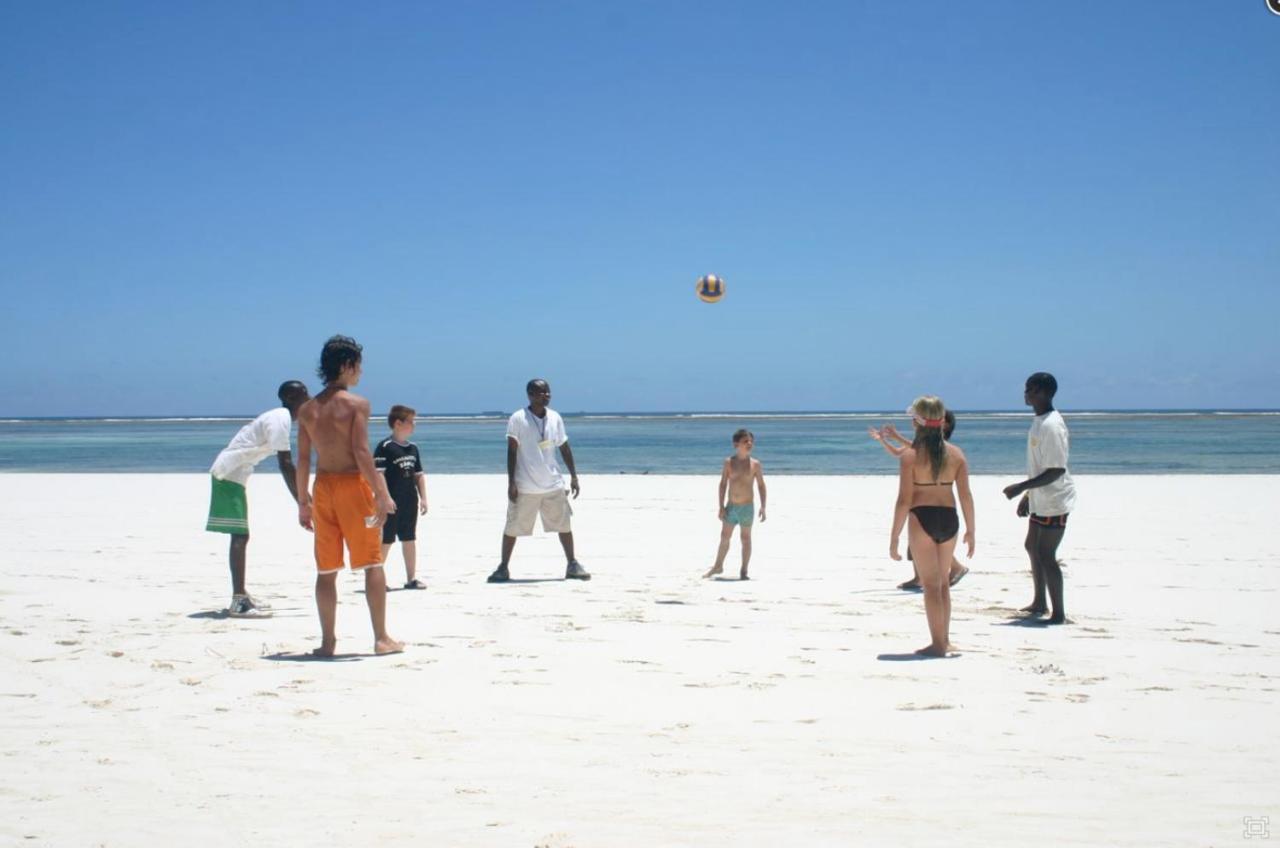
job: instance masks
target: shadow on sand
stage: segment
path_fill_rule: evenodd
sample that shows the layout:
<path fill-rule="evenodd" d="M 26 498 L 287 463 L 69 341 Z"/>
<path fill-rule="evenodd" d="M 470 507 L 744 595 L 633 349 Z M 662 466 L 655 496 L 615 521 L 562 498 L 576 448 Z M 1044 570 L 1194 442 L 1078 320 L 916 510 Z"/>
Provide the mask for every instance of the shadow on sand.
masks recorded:
<path fill-rule="evenodd" d="M 885 653 L 877 655 L 877 660 L 889 662 L 905 662 L 922 661 L 942 659 L 952 659 L 960 656 L 959 652 L 954 652 L 948 653 L 946 657 L 939 657 L 927 654 L 913 653 Z"/>
<path fill-rule="evenodd" d="M 1044 628 L 1052 626 L 1046 618 L 1028 615 L 1026 616 L 1019 616 L 995 623 L 994 626 L 1037 628 Z"/>
<path fill-rule="evenodd" d="M 359 661 L 367 657 L 374 657 L 379 655 L 373 654 L 339 653 L 329 657 L 321 657 L 308 652 L 299 653 L 277 652 L 278 653 L 262 655 L 262 659 L 278 662 L 342 662 Z"/>

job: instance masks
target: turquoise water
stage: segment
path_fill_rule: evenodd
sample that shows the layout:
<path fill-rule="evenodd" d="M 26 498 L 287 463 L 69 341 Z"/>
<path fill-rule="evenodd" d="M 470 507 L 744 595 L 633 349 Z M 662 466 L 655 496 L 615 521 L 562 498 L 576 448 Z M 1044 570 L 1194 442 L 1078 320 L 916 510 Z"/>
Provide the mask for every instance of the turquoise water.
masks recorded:
<path fill-rule="evenodd" d="M 754 431 L 757 454 L 770 474 L 892 474 L 895 464 L 866 434 L 867 425 L 893 421 L 904 432 L 910 427 L 902 413 L 786 413 L 631 415 L 564 415 L 580 473 L 716 474 L 731 449 L 731 433 L 740 426 Z M 1201 474 L 1280 473 L 1280 412 L 1064 412 L 1072 437 L 1071 470 L 1088 474 Z M 201 418 L 0 420 L 0 472 L 203 472 L 248 417 Z M 419 417 L 416 437 L 429 473 L 505 473 L 505 415 Z M 1017 474 L 1023 472 L 1029 412 L 961 412 L 953 440 L 966 450 L 974 474 Z M 373 439 L 385 437 L 381 419 L 370 424 Z"/>

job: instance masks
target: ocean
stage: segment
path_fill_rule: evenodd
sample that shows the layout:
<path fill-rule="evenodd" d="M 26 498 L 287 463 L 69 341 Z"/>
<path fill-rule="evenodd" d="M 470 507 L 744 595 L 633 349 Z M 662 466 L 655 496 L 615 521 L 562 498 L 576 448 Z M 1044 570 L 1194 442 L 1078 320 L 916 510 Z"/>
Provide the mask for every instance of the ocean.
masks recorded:
<path fill-rule="evenodd" d="M 741 426 L 754 431 L 756 452 L 767 473 L 810 475 L 896 474 L 895 461 L 867 436 L 867 426 L 890 422 L 909 433 L 909 422 L 902 412 L 712 413 L 651 414 L 564 414 L 579 474 L 718 474 L 722 459 L 732 451 L 731 434 Z M 1063 411 L 1071 433 L 1071 471 L 1078 474 L 1209 474 L 1280 473 L 1280 411 Z M 82 473 L 155 472 L 206 472 L 217 454 L 250 416 L 201 417 L 0 419 L 0 472 Z M 414 441 L 419 444 L 427 473 L 505 473 L 505 414 L 419 417 Z M 972 474 L 1022 474 L 1030 412 L 959 412 L 954 440 L 968 455 Z M 371 440 L 385 438 L 385 419 L 370 422 Z M 261 468 L 275 470 L 268 459 Z"/>

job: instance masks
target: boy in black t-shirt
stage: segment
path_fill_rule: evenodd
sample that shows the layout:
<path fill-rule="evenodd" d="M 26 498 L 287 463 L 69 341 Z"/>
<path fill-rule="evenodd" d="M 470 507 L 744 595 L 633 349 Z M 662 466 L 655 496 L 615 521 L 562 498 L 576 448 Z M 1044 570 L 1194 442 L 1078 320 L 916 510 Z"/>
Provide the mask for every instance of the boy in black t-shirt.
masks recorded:
<path fill-rule="evenodd" d="M 426 589 L 425 585 L 416 578 L 416 527 L 418 516 L 428 511 L 424 472 L 417 446 L 408 441 L 415 428 L 415 410 L 403 405 L 391 406 L 387 421 L 392 431 L 391 437 L 381 442 L 374 453 L 375 468 L 384 474 L 389 492 L 396 505 L 396 513 L 389 515 L 383 527 L 382 546 L 382 560 L 384 565 L 391 547 L 397 536 L 401 540 L 407 580 L 404 589 Z"/>

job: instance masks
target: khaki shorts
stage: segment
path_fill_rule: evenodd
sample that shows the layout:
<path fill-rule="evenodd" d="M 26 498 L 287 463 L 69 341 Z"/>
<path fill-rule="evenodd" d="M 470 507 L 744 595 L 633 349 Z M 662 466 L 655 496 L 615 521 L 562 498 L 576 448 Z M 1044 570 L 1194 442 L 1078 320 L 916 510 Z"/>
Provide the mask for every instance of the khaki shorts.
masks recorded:
<path fill-rule="evenodd" d="M 571 532 L 570 518 L 572 514 L 567 492 L 562 490 L 539 494 L 519 493 L 516 502 L 508 502 L 508 507 L 504 535 L 515 537 L 532 535 L 536 516 L 540 516 L 544 532 L 566 533 Z"/>

